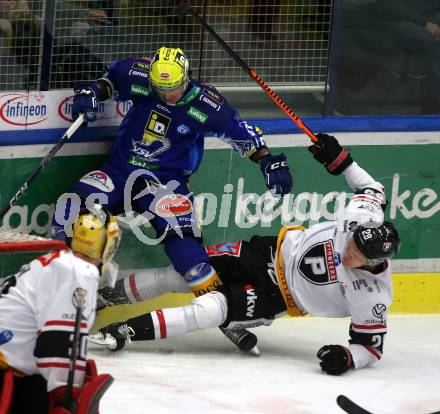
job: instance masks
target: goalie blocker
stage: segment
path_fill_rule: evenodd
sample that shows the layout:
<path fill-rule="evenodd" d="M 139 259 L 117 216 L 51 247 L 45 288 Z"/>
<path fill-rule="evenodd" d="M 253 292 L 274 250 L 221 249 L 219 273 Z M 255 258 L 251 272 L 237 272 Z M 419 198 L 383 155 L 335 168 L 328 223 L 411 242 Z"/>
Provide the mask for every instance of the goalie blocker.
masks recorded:
<path fill-rule="evenodd" d="M 95 362 L 89 358 L 86 365 L 86 374 L 84 383 L 82 387 L 74 387 L 72 394 L 72 405 L 70 409 L 63 407 L 66 386 L 56 388 L 49 393 L 46 391 L 47 384 L 43 377 L 39 375 L 23 376 L 14 376 L 12 369 L 5 371 L 0 371 L 0 414 L 11 414 L 43 412 L 47 412 L 50 414 L 98 414 L 99 408 L 99 402 L 105 392 L 113 382 L 113 377 L 108 374 L 98 374 Z"/>

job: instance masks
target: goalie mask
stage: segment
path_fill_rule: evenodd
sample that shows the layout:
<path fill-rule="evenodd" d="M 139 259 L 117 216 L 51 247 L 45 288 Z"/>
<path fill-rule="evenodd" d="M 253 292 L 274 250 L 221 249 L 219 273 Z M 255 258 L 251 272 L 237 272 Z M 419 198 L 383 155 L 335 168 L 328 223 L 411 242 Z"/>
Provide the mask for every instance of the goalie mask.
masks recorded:
<path fill-rule="evenodd" d="M 366 265 L 374 266 L 379 264 L 392 257 L 399 251 L 401 242 L 397 231 L 392 222 L 384 221 L 382 225 L 376 228 L 366 228 L 362 226 L 358 226 L 354 231 L 353 236 L 356 245 L 361 252 L 368 260 Z"/>
<path fill-rule="evenodd" d="M 181 93 L 180 98 L 184 94 L 189 82 L 189 63 L 182 49 L 178 48 L 173 48 L 161 47 L 155 54 L 151 62 L 149 72 L 150 86 L 150 90 L 153 96 L 157 97 L 167 103 L 169 102 L 166 97 L 167 93 L 175 91 Z M 170 103 L 174 104 L 178 101 Z"/>
<path fill-rule="evenodd" d="M 96 206 L 96 210 L 92 213 L 88 211 L 80 214 L 73 227 L 73 236 L 70 243 L 71 250 L 91 258 L 100 260 L 102 266 L 101 272 L 107 279 L 107 284 L 112 287 L 114 286 L 117 274 L 117 266 L 112 259 L 119 245 L 121 234 L 116 218 L 113 216 L 104 212 L 101 206 Z"/>

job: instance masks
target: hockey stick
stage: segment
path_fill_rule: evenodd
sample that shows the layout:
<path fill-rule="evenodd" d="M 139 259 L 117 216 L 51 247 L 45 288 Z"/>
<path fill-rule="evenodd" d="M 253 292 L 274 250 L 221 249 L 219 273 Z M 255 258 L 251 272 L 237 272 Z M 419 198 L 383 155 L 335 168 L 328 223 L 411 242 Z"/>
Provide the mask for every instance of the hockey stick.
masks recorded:
<path fill-rule="evenodd" d="M 343 409 L 346 413 L 351 414 L 372 414 L 372 413 L 362 408 L 352 401 L 347 397 L 343 395 L 339 395 L 336 400 L 337 403 L 339 407 Z"/>
<path fill-rule="evenodd" d="M 336 400 L 339 407 L 343 409 L 346 413 L 351 414 L 372 414 L 371 412 L 364 409 L 355 403 L 347 397 L 343 395 L 339 395 Z M 435 412 L 429 413 L 430 414 L 440 414 L 440 410 Z"/>
<path fill-rule="evenodd" d="M 38 165 L 20 187 L 13 197 L 9 200 L 7 204 L 2 207 L 0 211 L 0 221 L 11 208 L 18 200 L 26 192 L 30 185 L 34 180 L 47 165 L 64 144 L 66 143 L 81 125 L 84 121 L 82 113 L 73 123 L 63 135 L 57 143 L 41 161 Z"/>
<path fill-rule="evenodd" d="M 75 368 L 78 356 L 78 352 L 80 347 L 80 340 L 81 338 L 80 333 L 81 329 L 82 313 L 86 300 L 86 291 L 80 288 L 77 288 L 74 293 L 73 297 L 76 310 L 75 322 L 72 342 L 68 376 L 65 394 L 64 397 L 64 407 L 69 410 L 71 410 L 72 396 L 74 382 Z"/>
<path fill-rule="evenodd" d="M 314 143 L 319 142 L 318 141 L 314 134 L 293 111 L 266 83 L 258 74 L 255 70 L 251 69 L 231 47 L 210 27 L 202 17 L 197 14 L 193 8 L 184 2 L 176 7 L 176 11 L 177 15 L 183 18 L 186 14 L 190 14 L 194 16 L 203 27 L 210 32 L 215 39 L 232 58 L 251 76 L 263 90 L 283 112 L 287 114 L 291 120 L 295 122 L 297 126 L 305 132 Z"/>

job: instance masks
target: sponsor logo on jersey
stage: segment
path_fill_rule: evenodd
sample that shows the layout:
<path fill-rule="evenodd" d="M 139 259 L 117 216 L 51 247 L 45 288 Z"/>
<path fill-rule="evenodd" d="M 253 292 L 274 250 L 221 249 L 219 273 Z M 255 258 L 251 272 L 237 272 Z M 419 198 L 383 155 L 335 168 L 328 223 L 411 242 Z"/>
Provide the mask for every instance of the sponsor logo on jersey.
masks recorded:
<path fill-rule="evenodd" d="M 192 212 L 192 204 L 188 197 L 180 194 L 172 194 L 164 196 L 158 200 L 155 209 L 156 214 L 162 217 L 180 216 L 188 214 Z"/>
<path fill-rule="evenodd" d="M 137 70 L 130 69 L 129 71 L 129 75 L 132 76 L 140 76 L 146 78 L 148 78 L 148 73 L 147 73 Z"/>
<path fill-rule="evenodd" d="M 111 178 L 105 173 L 101 171 L 97 170 L 98 171 L 93 171 L 82 177 L 79 181 L 97 188 L 105 192 L 110 192 L 114 190 L 114 184 Z"/>
<path fill-rule="evenodd" d="M 247 305 L 246 314 L 247 317 L 252 318 L 254 315 L 255 307 L 255 303 L 258 297 L 255 293 L 255 289 L 250 285 L 245 285 Z"/>
<path fill-rule="evenodd" d="M 160 104 L 157 104 L 156 107 L 161 110 L 167 113 L 170 113 L 170 110 L 166 107 Z"/>
<path fill-rule="evenodd" d="M 137 157 L 133 155 L 129 158 L 128 163 L 130 164 L 139 167 L 146 168 L 152 170 L 158 169 L 161 167 L 145 161 L 144 161 Z"/>
<path fill-rule="evenodd" d="M 371 293 L 373 290 L 368 284 L 366 279 L 360 279 L 352 281 L 353 287 L 355 291 L 358 290 L 359 290 L 363 287 L 365 287 L 366 290 Z"/>
<path fill-rule="evenodd" d="M 131 87 L 131 93 L 140 95 L 149 96 L 150 94 L 150 93 L 147 87 L 141 86 L 142 85 L 133 84 Z"/>
<path fill-rule="evenodd" d="M 387 308 L 386 305 L 382 304 L 377 304 L 373 307 L 372 311 L 373 315 L 377 318 L 378 318 L 382 319 L 385 312 Z"/>
<path fill-rule="evenodd" d="M 152 143 L 158 140 L 164 139 L 166 135 L 169 126 L 171 122 L 171 118 L 168 117 L 154 110 L 152 110 L 146 123 L 141 144 L 147 145 Z"/>
<path fill-rule="evenodd" d="M 206 103 L 217 111 L 218 111 L 221 109 L 221 105 L 220 105 L 217 103 L 216 103 L 203 94 L 201 94 L 199 98 L 199 100 Z"/>
<path fill-rule="evenodd" d="M 213 91 L 209 89 L 205 88 L 202 91 L 202 93 L 208 96 L 216 101 L 221 105 L 224 103 L 224 99 L 220 94 Z"/>
<path fill-rule="evenodd" d="M 12 340 L 12 339 L 14 335 L 12 331 L 8 330 L 3 330 L 5 331 L 0 332 L 0 345 L 2 345 Z"/>
<path fill-rule="evenodd" d="M 45 97 L 41 94 L 31 94 L 12 93 L 10 94 L 2 95 L 1 98 L 6 101 L 0 106 L 0 118 L 8 124 L 16 126 L 27 126 L 36 125 L 41 123 L 48 119 L 48 110 L 47 106 L 44 102 Z"/>
<path fill-rule="evenodd" d="M 341 254 L 339 252 L 335 252 L 334 255 L 334 263 L 336 267 L 340 265 L 342 261 L 341 258 Z"/>
<path fill-rule="evenodd" d="M 209 116 L 205 114 L 199 110 L 191 106 L 187 113 L 190 116 L 201 123 L 205 123 L 207 121 L 208 117 Z"/>
<path fill-rule="evenodd" d="M 205 246 L 206 253 L 210 256 L 216 256 L 227 255 L 236 257 L 240 256 L 241 247 L 242 245 L 242 241 L 235 242 L 226 242 L 218 244 L 209 245 Z"/>
<path fill-rule="evenodd" d="M 150 65 L 146 63 L 139 62 L 135 62 L 132 66 L 133 69 L 148 73 L 149 67 Z"/>
<path fill-rule="evenodd" d="M 190 128 L 187 126 L 183 124 L 182 124 L 177 127 L 177 132 L 182 135 L 185 135 L 189 133 L 190 132 Z"/>

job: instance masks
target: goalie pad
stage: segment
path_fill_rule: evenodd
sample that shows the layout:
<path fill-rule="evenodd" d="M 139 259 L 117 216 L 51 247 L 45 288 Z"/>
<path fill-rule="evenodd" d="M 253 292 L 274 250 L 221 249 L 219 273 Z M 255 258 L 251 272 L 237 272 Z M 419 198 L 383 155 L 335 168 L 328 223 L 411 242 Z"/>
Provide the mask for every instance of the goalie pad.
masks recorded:
<path fill-rule="evenodd" d="M 0 383 L 1 387 L 0 392 L 0 414 L 8 414 L 10 408 L 12 404 L 14 387 L 14 377 L 11 369 L 0 373 Z"/>

